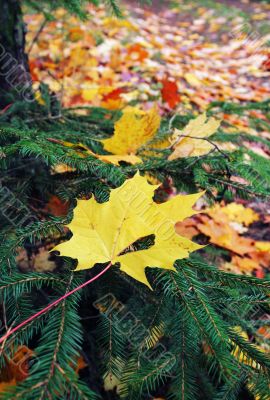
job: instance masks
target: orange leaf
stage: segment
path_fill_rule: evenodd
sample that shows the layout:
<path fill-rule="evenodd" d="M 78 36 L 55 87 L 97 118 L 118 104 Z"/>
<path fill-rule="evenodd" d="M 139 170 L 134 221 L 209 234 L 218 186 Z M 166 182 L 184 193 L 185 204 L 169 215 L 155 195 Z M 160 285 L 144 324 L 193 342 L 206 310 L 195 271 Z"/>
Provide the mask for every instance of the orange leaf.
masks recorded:
<path fill-rule="evenodd" d="M 77 361 L 77 364 L 75 368 L 75 371 L 78 375 L 80 371 L 80 370 L 84 369 L 88 365 L 84 360 L 82 356 L 80 356 Z"/>
<path fill-rule="evenodd" d="M 23 345 L 18 347 L 12 358 L 7 357 L 4 353 L 4 357 L 6 361 L 5 366 L 1 368 L 0 375 L 0 393 L 6 390 L 20 382 L 24 380 L 28 377 L 29 369 L 29 359 L 33 356 L 34 352 L 27 347 Z"/>
<path fill-rule="evenodd" d="M 239 255 L 250 254 L 254 249 L 254 240 L 245 237 L 241 237 L 229 224 L 223 223 L 226 221 L 217 221 L 210 219 L 205 216 L 200 216 L 201 223 L 196 226 L 205 235 L 210 237 L 210 242 L 224 248 L 230 250 Z"/>
<path fill-rule="evenodd" d="M 148 53 L 144 48 L 143 46 L 138 43 L 137 43 L 130 45 L 127 51 L 128 54 L 130 59 L 134 61 L 143 61 L 148 57 Z"/>
<path fill-rule="evenodd" d="M 196 228 L 196 223 L 193 218 L 188 218 L 181 222 L 177 222 L 175 226 L 176 233 L 180 235 L 180 236 L 184 236 L 190 239 L 191 239 L 199 233 L 199 232 Z"/>

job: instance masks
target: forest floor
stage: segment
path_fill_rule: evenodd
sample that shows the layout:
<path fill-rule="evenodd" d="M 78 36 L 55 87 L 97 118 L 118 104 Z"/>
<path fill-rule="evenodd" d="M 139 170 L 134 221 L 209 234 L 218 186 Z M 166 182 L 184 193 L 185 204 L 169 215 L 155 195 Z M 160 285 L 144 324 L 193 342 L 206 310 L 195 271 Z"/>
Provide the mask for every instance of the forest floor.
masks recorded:
<path fill-rule="evenodd" d="M 165 77 L 176 82 L 181 97 L 180 108 L 189 110 L 193 108 L 205 109 L 211 101 L 261 101 L 269 98 L 270 90 L 268 82 L 270 73 L 267 67 L 267 59 L 269 55 L 270 27 L 270 5 L 255 3 L 244 4 L 245 13 L 239 8 L 210 0 L 179 2 L 177 6 L 170 2 L 153 2 L 153 8 L 136 6 L 136 2 L 128 2 L 124 21 L 109 17 L 104 8 L 90 10 L 90 20 L 85 23 L 79 23 L 74 17 L 68 17 L 61 9 L 57 14 L 57 21 L 48 22 L 37 40 L 36 35 L 43 21 L 42 15 L 30 15 L 26 18 L 29 28 L 28 40 L 31 48 L 30 56 L 33 78 L 49 84 L 52 89 L 63 96 L 64 105 L 71 106 L 77 104 L 99 105 L 104 93 L 96 97 L 98 88 L 108 92 L 112 89 L 126 87 L 120 97 L 129 101 L 149 102 L 158 100 L 161 92 L 157 85 Z M 168 111 L 176 107 L 166 107 L 164 104 L 160 106 Z M 32 47 L 33 37 L 35 41 Z"/>

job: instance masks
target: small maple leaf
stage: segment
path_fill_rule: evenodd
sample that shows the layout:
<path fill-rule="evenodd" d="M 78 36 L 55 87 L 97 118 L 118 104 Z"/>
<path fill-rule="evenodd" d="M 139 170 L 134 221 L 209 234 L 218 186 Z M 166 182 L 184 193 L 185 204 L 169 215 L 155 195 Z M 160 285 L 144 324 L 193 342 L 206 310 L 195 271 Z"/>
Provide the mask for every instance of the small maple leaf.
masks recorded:
<path fill-rule="evenodd" d="M 169 107 L 171 108 L 175 108 L 178 103 L 179 103 L 181 99 L 179 94 L 177 85 L 175 81 L 172 81 L 168 79 L 163 79 L 162 82 L 163 87 L 162 88 L 161 93 L 163 101 L 168 103 Z"/>
<path fill-rule="evenodd" d="M 169 160 L 171 160 L 186 157 L 200 156 L 206 154 L 213 149 L 213 145 L 204 139 L 209 137 L 214 134 L 220 125 L 221 121 L 211 118 L 207 121 L 206 113 L 204 113 L 195 119 L 190 121 L 183 131 L 176 129 L 175 130 L 171 140 L 173 144 L 174 152 L 169 156 Z"/>
<path fill-rule="evenodd" d="M 92 268 L 97 263 L 120 263 L 120 269 L 135 279 L 150 287 L 145 274 L 145 267 L 155 267 L 173 270 L 175 260 L 188 257 L 189 253 L 202 247 L 179 235 L 175 231 L 175 223 L 195 213 L 192 206 L 203 193 L 188 195 L 179 195 L 164 203 L 158 204 L 153 201 L 154 192 L 158 185 L 150 185 L 145 178 L 137 174 L 133 178 L 126 181 L 122 186 L 111 191 L 109 201 L 99 204 L 93 197 L 89 200 L 79 200 L 74 211 L 74 218 L 68 226 L 74 236 L 68 241 L 60 244 L 53 249 L 60 251 L 61 255 L 77 259 L 78 263 L 76 270 Z M 137 240 L 155 234 L 155 243 L 149 249 L 127 252 Z"/>
<path fill-rule="evenodd" d="M 248 226 L 254 222 L 259 221 L 259 215 L 252 209 L 248 207 L 244 207 L 242 204 L 238 204 L 234 202 L 222 207 L 218 204 L 211 208 L 212 209 L 207 210 L 207 214 L 218 221 L 219 217 L 222 221 L 224 218 L 224 213 L 229 219 L 229 221 L 234 222 Z"/>
<path fill-rule="evenodd" d="M 127 106 L 123 111 L 123 115 L 116 123 L 114 129 L 114 134 L 111 138 L 103 140 L 104 149 L 113 154 L 118 156 L 129 155 L 134 155 L 140 147 L 154 137 L 160 125 L 160 117 L 157 111 L 156 107 L 154 107 L 150 110 L 146 112 L 134 107 Z"/>
<path fill-rule="evenodd" d="M 239 235 L 228 222 L 226 219 L 226 215 L 224 213 L 224 218 L 221 220 L 210 219 L 205 216 L 200 216 L 200 223 L 196 226 L 204 235 L 209 236 L 211 243 L 227 249 L 237 254 L 242 256 L 246 254 L 250 254 L 254 248 L 254 240 Z"/>
<path fill-rule="evenodd" d="M 132 60 L 133 61 L 138 61 L 142 62 L 148 57 L 148 53 L 142 45 L 138 43 L 136 43 L 131 45 L 130 45 L 127 51 L 128 55 L 128 59 Z"/>

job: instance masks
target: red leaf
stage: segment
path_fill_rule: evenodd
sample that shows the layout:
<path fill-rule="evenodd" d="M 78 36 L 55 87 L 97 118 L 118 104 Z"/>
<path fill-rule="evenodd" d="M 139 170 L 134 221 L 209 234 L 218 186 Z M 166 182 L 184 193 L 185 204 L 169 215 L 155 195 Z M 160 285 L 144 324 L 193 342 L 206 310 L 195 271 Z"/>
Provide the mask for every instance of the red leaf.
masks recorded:
<path fill-rule="evenodd" d="M 66 216 L 68 212 L 69 207 L 69 203 L 68 202 L 64 202 L 58 197 L 54 195 L 52 195 L 49 200 L 48 204 L 47 204 L 46 208 L 48 212 L 55 216 Z"/>
<path fill-rule="evenodd" d="M 265 278 L 265 274 L 263 269 L 261 268 L 257 270 L 256 270 L 255 274 L 257 278 L 261 279 Z"/>
<path fill-rule="evenodd" d="M 127 92 L 127 88 L 122 87 L 124 88 L 118 88 L 113 90 L 107 94 L 103 95 L 102 100 L 106 102 L 110 100 L 117 100 L 121 99 L 120 95 L 123 93 Z"/>
<path fill-rule="evenodd" d="M 174 81 L 169 80 L 166 78 L 161 81 L 163 86 L 162 90 L 161 91 L 163 101 L 168 103 L 169 107 L 171 108 L 175 108 L 178 103 L 179 103 L 181 99 L 179 94 L 178 93 L 178 88 L 176 82 Z"/>
<path fill-rule="evenodd" d="M 267 58 L 262 64 L 262 68 L 267 71 L 270 71 L 270 54 L 268 54 Z"/>

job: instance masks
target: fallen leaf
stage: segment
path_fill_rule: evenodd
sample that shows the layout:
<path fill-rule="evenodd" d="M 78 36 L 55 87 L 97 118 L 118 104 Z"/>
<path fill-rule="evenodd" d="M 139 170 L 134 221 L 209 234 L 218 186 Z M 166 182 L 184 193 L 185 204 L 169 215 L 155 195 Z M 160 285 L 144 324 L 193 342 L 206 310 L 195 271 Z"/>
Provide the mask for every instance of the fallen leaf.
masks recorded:
<path fill-rule="evenodd" d="M 23 381 L 28 377 L 29 369 L 29 362 L 31 358 L 34 354 L 32 350 L 31 350 L 26 346 L 23 345 L 18 347 L 14 354 L 11 358 L 4 354 L 5 364 L 0 371 L 0 393 L 2 393 L 18 383 Z"/>
<path fill-rule="evenodd" d="M 270 252 L 270 242 L 256 241 L 255 244 L 255 248 L 261 252 Z"/>
<path fill-rule="evenodd" d="M 229 272 L 241 273 L 251 275 L 255 269 L 256 270 L 258 267 L 258 263 L 255 261 L 247 257 L 245 257 L 233 256 L 231 262 L 229 263 L 225 263 L 224 269 L 231 271 Z"/>
<path fill-rule="evenodd" d="M 185 79 L 189 84 L 191 86 L 197 87 L 201 85 L 201 81 L 192 73 L 186 73 L 184 76 Z"/>
<path fill-rule="evenodd" d="M 145 274 L 145 266 L 174 270 L 173 262 L 177 259 L 188 257 L 189 253 L 202 247 L 175 233 L 175 223 L 195 213 L 192 206 L 202 193 L 184 196 L 179 195 L 164 203 L 158 204 L 152 200 L 156 186 L 148 183 L 146 178 L 142 177 L 137 173 L 133 178 L 128 180 L 120 187 L 111 191 L 109 201 L 101 204 L 93 198 L 89 200 L 78 200 L 77 206 L 74 210 L 74 217 L 71 223 L 67 226 L 74 235 L 70 240 L 57 246 L 53 249 L 59 251 L 61 255 L 78 259 L 77 270 L 92 268 L 97 263 L 120 263 L 120 270 L 150 287 Z M 155 234 L 155 242 L 153 246 L 145 250 L 127 252 L 137 240 L 152 234 Z"/>
<path fill-rule="evenodd" d="M 104 149 L 115 155 L 126 155 L 135 154 L 139 148 L 153 138 L 157 131 L 160 125 L 160 117 L 155 106 L 149 111 L 142 111 L 135 107 L 129 107 L 124 108 L 122 117 L 116 122 L 114 129 L 114 134 L 111 138 L 103 140 Z"/>
<path fill-rule="evenodd" d="M 103 377 L 104 385 L 104 389 L 107 393 L 107 391 L 111 391 L 115 389 L 118 391 L 120 384 L 121 386 L 121 381 L 114 375 L 110 373 Z"/>
<path fill-rule="evenodd" d="M 211 209 L 207 210 L 207 214 L 211 216 L 212 218 L 217 220 L 223 218 L 225 214 L 230 221 L 239 223 L 248 226 L 254 222 L 259 220 L 259 215 L 249 207 L 245 207 L 241 204 L 233 202 L 223 207 L 217 204 Z"/>
<path fill-rule="evenodd" d="M 242 363 L 250 366 L 255 369 L 260 369 L 260 368 L 256 362 L 254 361 L 253 360 L 251 364 L 249 357 L 248 358 L 246 354 L 237 344 L 231 353 L 234 357 Z M 255 350 L 261 352 L 262 348 L 250 342 L 248 336 L 246 332 L 244 332 L 240 326 L 237 326 L 233 328 L 236 333 L 241 336 L 241 338 L 245 340 L 249 345 L 251 347 Z"/>
<path fill-rule="evenodd" d="M 63 216 L 67 215 L 69 207 L 69 203 L 67 201 L 65 202 L 62 201 L 59 197 L 55 195 L 51 195 L 48 203 L 47 204 L 45 209 L 51 214 L 55 216 Z"/>
<path fill-rule="evenodd" d="M 70 165 L 65 164 L 61 163 L 63 164 L 58 164 L 54 166 L 51 167 L 51 171 L 52 175 L 56 174 L 60 174 L 65 173 L 72 172 L 76 171 L 76 169 L 72 167 L 68 166 Z"/>
<path fill-rule="evenodd" d="M 76 151 L 77 155 L 83 158 L 84 158 L 90 155 L 106 163 L 114 164 L 115 165 L 119 165 L 119 162 L 122 161 L 132 164 L 134 164 L 141 163 L 141 159 L 135 155 L 103 155 L 94 153 L 94 152 L 85 145 L 81 143 L 75 144 L 70 142 L 53 139 L 53 140 L 49 139 L 54 142 L 62 145 L 66 147 L 69 147 Z M 59 171 L 67 172 L 64 167 L 63 171 L 61 167 L 61 169 L 57 168 L 55 172 L 59 173 Z"/>
<path fill-rule="evenodd" d="M 171 139 L 173 146 L 174 152 L 167 158 L 170 160 L 186 157 L 200 156 L 206 154 L 214 148 L 212 144 L 205 140 L 199 138 L 207 138 L 215 133 L 219 127 L 221 121 L 211 118 L 207 121 L 206 113 L 204 113 L 195 119 L 190 121 L 183 131 L 175 129 L 174 133 Z"/>
<path fill-rule="evenodd" d="M 51 254 L 46 249 L 42 248 L 39 251 L 39 253 L 35 255 L 34 254 L 31 261 L 33 264 L 33 269 L 38 272 L 46 272 L 55 270 L 56 266 L 55 262 L 50 260 L 50 258 Z"/>
<path fill-rule="evenodd" d="M 84 356 L 79 356 L 76 363 L 75 368 L 76 375 L 77 373 L 78 375 L 80 371 L 88 366 L 88 365 L 85 361 L 83 357 Z"/>
<path fill-rule="evenodd" d="M 216 221 L 205 216 L 200 216 L 201 223 L 197 224 L 197 228 L 204 234 L 210 238 L 210 242 L 219 246 L 227 249 L 232 251 L 237 254 L 242 255 L 248 254 L 254 250 L 254 240 L 244 237 L 240 236 L 229 224 L 226 224 L 226 221 L 220 220 L 221 221 Z"/>
<path fill-rule="evenodd" d="M 83 100 L 88 101 L 92 101 L 99 93 L 99 89 L 98 87 L 94 87 L 92 88 L 88 88 L 83 90 L 82 92 L 82 96 Z"/>
<path fill-rule="evenodd" d="M 268 251 L 264 251 L 256 250 L 256 246 L 257 242 L 256 243 L 255 241 L 253 250 L 250 251 L 249 255 L 253 260 L 257 262 L 258 265 L 260 265 L 265 268 L 269 268 L 270 262 L 270 252 Z"/>
<path fill-rule="evenodd" d="M 169 107 L 171 108 L 175 108 L 180 101 L 181 100 L 180 96 L 178 92 L 178 88 L 176 82 L 168 79 L 165 79 L 161 81 L 163 88 L 162 86 L 161 92 L 163 101 L 168 103 Z"/>
<path fill-rule="evenodd" d="M 180 235 L 184 236 L 190 239 L 191 239 L 199 233 L 199 231 L 197 230 L 195 221 L 190 218 L 188 218 L 183 221 L 176 224 L 176 232 Z"/>
<path fill-rule="evenodd" d="M 131 45 L 130 45 L 127 51 L 128 55 L 128 60 L 137 61 L 143 62 L 148 56 L 148 53 L 142 45 L 138 43 L 136 43 Z"/>
<path fill-rule="evenodd" d="M 48 22 L 36 41 L 35 36 L 44 16 L 40 14 L 26 14 L 26 20 L 29 26 L 27 37 L 28 46 L 35 42 L 30 54 L 31 72 L 34 81 L 43 82 L 49 85 L 50 89 L 61 93 L 64 86 L 63 105 L 69 107 L 75 104 L 101 106 L 103 102 L 100 93 L 87 93 L 87 85 L 98 88 L 107 85 L 117 89 L 126 81 L 133 93 L 139 86 L 152 87 L 165 76 L 169 76 L 172 81 L 181 82 L 181 111 L 188 110 L 191 104 L 197 106 L 203 111 L 212 101 L 263 101 L 269 99 L 269 50 L 261 41 L 267 40 L 264 36 L 259 41 L 248 40 L 246 33 L 235 32 L 236 18 L 224 18 L 223 22 L 217 21 L 215 13 L 211 16 L 205 11 L 200 17 L 202 24 L 193 23 L 191 32 L 190 25 L 193 20 L 191 9 L 186 11 L 182 1 L 177 3 L 179 16 L 187 13 L 187 21 L 183 22 L 171 15 L 172 10 L 147 10 L 147 18 L 134 18 L 134 4 L 126 4 L 124 20 L 120 22 L 108 17 L 102 7 L 92 7 L 88 10 L 90 18 L 83 22 L 65 13 L 61 18 L 61 35 L 53 20 Z M 255 11 L 252 15 L 267 22 L 267 13 Z M 106 107 L 115 108 L 120 99 L 107 101 Z M 159 106 L 167 111 L 169 102 L 165 101 Z M 221 35 L 217 35 L 216 41 L 207 41 L 220 31 Z M 144 96 L 148 89 L 141 91 Z M 226 26 L 226 34 L 221 25 Z M 203 35 L 207 40 L 201 41 Z M 163 94 L 159 90 L 157 96 Z"/>
<path fill-rule="evenodd" d="M 127 92 L 127 89 L 125 88 L 118 88 L 114 89 L 108 93 L 103 95 L 102 97 L 101 104 L 103 107 L 112 110 L 121 109 L 125 104 L 124 98 L 121 96 L 122 94 Z"/>

